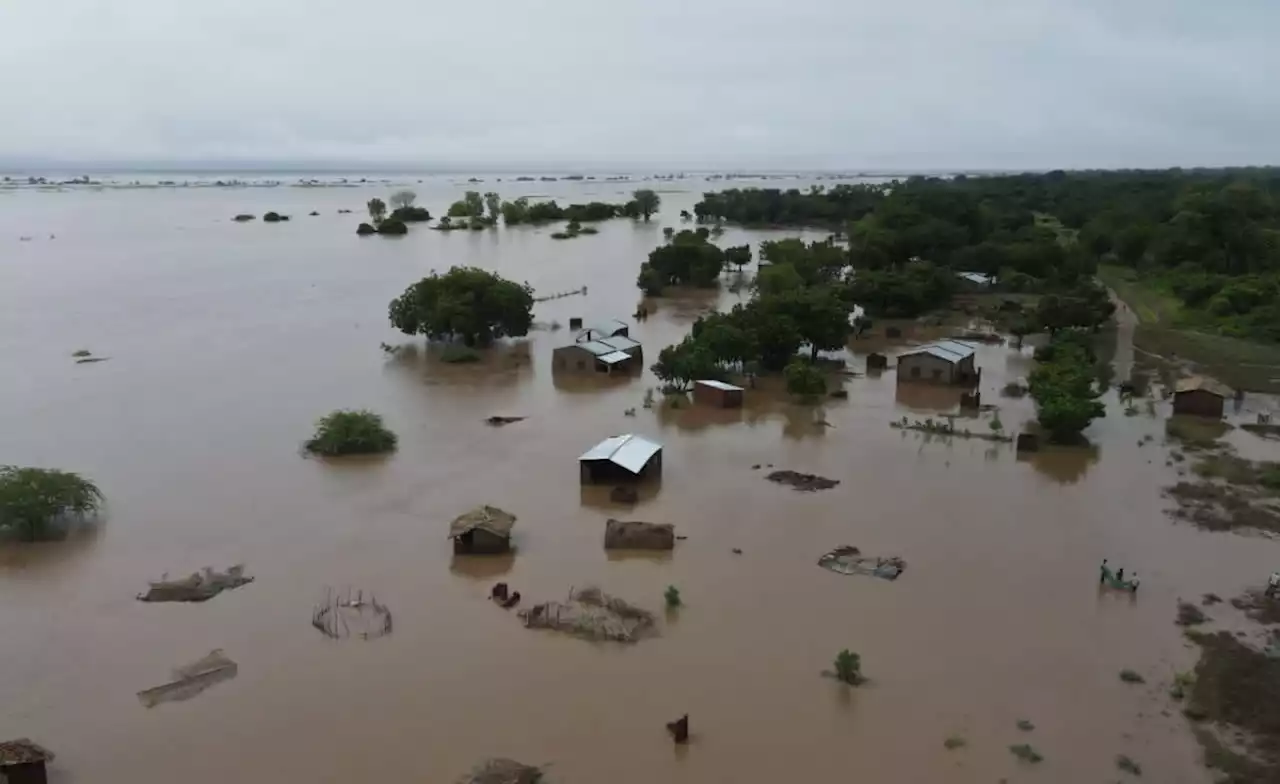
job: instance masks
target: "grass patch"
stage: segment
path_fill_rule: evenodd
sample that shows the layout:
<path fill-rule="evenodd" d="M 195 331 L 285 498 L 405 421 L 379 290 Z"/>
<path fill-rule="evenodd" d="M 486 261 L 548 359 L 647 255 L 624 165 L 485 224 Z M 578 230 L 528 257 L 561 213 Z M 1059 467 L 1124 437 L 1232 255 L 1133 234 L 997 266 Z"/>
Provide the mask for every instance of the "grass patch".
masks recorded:
<path fill-rule="evenodd" d="M 1221 448 L 1220 439 L 1232 429 L 1231 425 L 1222 421 L 1190 416 L 1174 416 L 1165 421 L 1165 429 L 1166 437 L 1179 442 L 1187 450 L 1209 450 Z"/>
<path fill-rule="evenodd" d="M 1120 680 L 1126 683 L 1133 684 L 1141 684 L 1145 683 L 1145 678 L 1135 671 L 1126 668 L 1120 671 L 1119 676 Z"/>
<path fill-rule="evenodd" d="M 340 410 L 331 413 L 318 421 L 315 435 L 305 445 L 308 452 L 326 456 L 384 453 L 395 449 L 398 436 L 384 427 L 382 417 L 367 410 Z"/>
<path fill-rule="evenodd" d="M 1036 749 L 1029 744 L 1017 744 L 1009 746 L 1009 751 L 1017 758 L 1021 761 L 1034 764 L 1042 762 L 1044 758 Z"/>
<path fill-rule="evenodd" d="M 1187 602 L 1179 602 L 1176 623 L 1182 626 L 1190 626 L 1202 624 L 1209 620 L 1207 616 L 1196 606 Z"/>
<path fill-rule="evenodd" d="M 1263 531 L 1280 532 L 1280 510 L 1247 489 L 1211 481 L 1190 482 L 1180 481 L 1165 492 L 1179 503 L 1179 507 L 1173 514 L 1178 518 L 1187 520 L 1205 530 L 1220 531 L 1239 529 L 1254 529 Z"/>
<path fill-rule="evenodd" d="M 1189 637 L 1202 647 L 1202 655 L 1195 669 L 1195 680 L 1190 690 L 1188 716 L 1212 724 L 1196 727 L 1196 736 L 1204 748 L 1206 764 L 1222 773 L 1226 784 L 1258 784 L 1280 780 L 1280 660 L 1248 646 L 1227 631 L 1214 634 L 1189 633 Z M 1250 740 L 1232 749 L 1220 738 L 1216 728 L 1236 730 Z"/>
<path fill-rule="evenodd" d="M 1137 274 L 1133 269 L 1114 265 L 1099 265 L 1096 276 L 1108 287 L 1114 290 L 1119 297 L 1128 305 L 1143 324 L 1170 323 L 1174 321 L 1181 311 L 1181 303 L 1178 298 L 1147 281 L 1139 280 Z"/>
<path fill-rule="evenodd" d="M 1027 732 L 1033 731 L 1035 729 L 1035 725 L 1031 721 L 1024 719 L 1019 719 L 1016 723 L 1017 728 L 1022 731 Z"/>

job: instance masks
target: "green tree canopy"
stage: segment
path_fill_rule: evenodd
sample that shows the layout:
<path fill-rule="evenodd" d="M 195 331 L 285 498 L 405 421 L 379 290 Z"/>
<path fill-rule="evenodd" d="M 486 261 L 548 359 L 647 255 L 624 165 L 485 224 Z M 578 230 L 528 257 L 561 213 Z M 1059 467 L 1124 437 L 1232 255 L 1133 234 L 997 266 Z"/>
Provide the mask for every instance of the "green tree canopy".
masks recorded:
<path fill-rule="evenodd" d="M 532 323 L 533 290 L 526 284 L 517 284 L 485 270 L 469 267 L 454 267 L 443 275 L 434 273 L 411 286 L 389 305 L 391 325 L 407 334 L 422 334 L 431 339 L 460 339 L 468 345 L 487 345 L 497 338 L 527 335 Z"/>
<path fill-rule="evenodd" d="M 660 197 L 656 192 L 650 189 L 638 189 L 633 194 L 633 198 L 640 213 L 645 221 L 649 221 L 651 216 L 657 212 L 660 206 Z"/>
<path fill-rule="evenodd" d="M 658 247 L 650 253 L 648 261 L 643 264 L 637 284 L 649 294 L 658 294 L 668 285 L 689 285 L 701 287 L 714 286 L 724 265 L 724 252 L 701 236 L 689 231 L 681 231 L 675 235 L 670 243 Z"/>
<path fill-rule="evenodd" d="M 97 486 L 76 474 L 64 471 L 7 465 L 0 467 L 0 531 L 27 541 L 32 541 L 53 536 L 58 532 L 58 524 L 70 516 L 81 516 L 96 513 L 103 503 L 103 497 Z"/>

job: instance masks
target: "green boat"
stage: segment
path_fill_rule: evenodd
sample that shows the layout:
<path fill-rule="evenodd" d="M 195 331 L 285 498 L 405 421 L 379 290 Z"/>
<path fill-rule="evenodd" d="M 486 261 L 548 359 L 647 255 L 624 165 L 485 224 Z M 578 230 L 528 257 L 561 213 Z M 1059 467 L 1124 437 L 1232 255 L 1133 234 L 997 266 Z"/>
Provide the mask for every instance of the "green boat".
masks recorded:
<path fill-rule="evenodd" d="M 1139 580 L 1120 580 L 1110 568 L 1104 564 L 1101 567 L 1101 583 L 1112 589 L 1134 592 L 1138 589 L 1139 584 Z"/>

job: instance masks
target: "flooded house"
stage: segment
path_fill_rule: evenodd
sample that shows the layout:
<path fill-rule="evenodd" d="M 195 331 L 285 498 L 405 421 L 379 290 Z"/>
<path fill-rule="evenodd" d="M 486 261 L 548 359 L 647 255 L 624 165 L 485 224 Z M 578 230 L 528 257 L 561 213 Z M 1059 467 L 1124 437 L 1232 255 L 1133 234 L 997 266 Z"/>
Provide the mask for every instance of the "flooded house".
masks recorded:
<path fill-rule="evenodd" d="M 897 382 L 919 382 L 939 384 L 973 386 L 980 381 L 980 372 L 975 365 L 976 345 L 967 342 L 955 340 L 945 340 L 918 346 L 897 356 Z"/>
<path fill-rule="evenodd" d="M 1221 418 L 1224 414 L 1226 400 L 1233 396 L 1233 390 L 1212 379 L 1200 375 L 1179 380 L 1176 384 L 1173 399 L 1173 414 L 1217 418 Z"/>
<path fill-rule="evenodd" d="M 662 447 L 655 442 L 634 434 L 625 434 L 607 438 L 583 454 L 579 459 L 581 484 L 590 484 L 630 481 L 660 477 L 662 466 Z"/>
<path fill-rule="evenodd" d="M 510 551 L 511 532 L 516 521 L 515 515 L 496 507 L 482 505 L 455 518 L 451 523 L 448 536 L 453 540 L 455 554 L 463 555 L 472 554 L 502 554 Z"/>
<path fill-rule="evenodd" d="M 642 347 L 640 343 L 626 336 L 621 335 L 595 340 L 583 340 L 553 350 L 553 370 L 592 372 L 609 374 L 621 372 L 625 373 L 640 367 L 642 356 Z"/>
<path fill-rule="evenodd" d="M 996 280 L 995 276 L 983 273 L 968 271 L 956 272 L 956 275 L 963 283 L 981 289 L 986 289 L 995 284 Z"/>
<path fill-rule="evenodd" d="M 715 380 L 695 380 L 693 391 L 693 398 L 696 403 L 718 408 L 740 408 L 743 404 L 744 388 L 739 386 Z"/>
<path fill-rule="evenodd" d="M 54 759 L 54 754 L 26 738 L 22 738 L 0 743 L 0 780 L 6 784 L 46 784 L 47 780 L 46 764 Z"/>

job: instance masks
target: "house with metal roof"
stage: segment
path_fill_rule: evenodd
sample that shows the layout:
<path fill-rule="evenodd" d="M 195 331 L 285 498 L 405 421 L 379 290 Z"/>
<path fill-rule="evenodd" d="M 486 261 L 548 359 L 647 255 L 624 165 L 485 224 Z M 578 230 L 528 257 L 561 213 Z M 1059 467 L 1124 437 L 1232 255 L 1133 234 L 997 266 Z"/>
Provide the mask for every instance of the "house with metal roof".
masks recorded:
<path fill-rule="evenodd" d="M 969 271 L 965 272 L 957 272 L 956 276 L 962 280 L 975 286 L 981 288 L 988 288 L 996 282 L 995 276 L 983 273 Z"/>
<path fill-rule="evenodd" d="M 607 438 L 580 456 L 580 477 L 583 484 L 607 483 L 623 481 L 633 481 L 660 476 L 662 465 L 662 447 L 658 443 L 634 434 L 625 434 Z"/>
<path fill-rule="evenodd" d="M 967 342 L 955 340 L 943 340 L 915 347 L 898 355 L 897 360 L 897 383 L 912 382 L 974 386 L 980 379 L 980 371 L 975 367 L 976 345 Z"/>
<path fill-rule="evenodd" d="M 697 380 L 694 382 L 693 397 L 695 403 L 721 408 L 737 408 L 743 405 L 745 391 L 743 387 L 716 380 Z"/>
<path fill-rule="evenodd" d="M 591 326 L 583 330 L 577 337 L 578 341 L 596 340 L 617 337 L 629 337 L 630 326 L 625 322 L 616 319 L 612 319 Z"/>
<path fill-rule="evenodd" d="M 629 372 L 640 367 L 642 356 L 642 347 L 640 343 L 625 336 L 616 336 L 597 340 L 579 341 L 553 350 L 553 370 L 592 372 L 611 374 L 621 372 Z"/>

